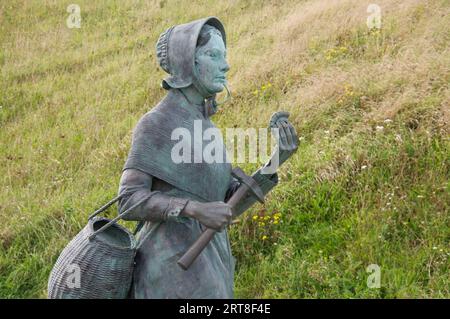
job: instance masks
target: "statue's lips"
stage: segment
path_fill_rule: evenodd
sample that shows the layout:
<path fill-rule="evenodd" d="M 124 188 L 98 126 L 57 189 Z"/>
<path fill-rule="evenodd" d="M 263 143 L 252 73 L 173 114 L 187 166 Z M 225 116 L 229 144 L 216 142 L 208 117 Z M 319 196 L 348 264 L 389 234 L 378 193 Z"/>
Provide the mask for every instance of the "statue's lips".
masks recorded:
<path fill-rule="evenodd" d="M 224 76 L 220 76 L 222 77 L 216 77 L 216 79 L 224 81 L 226 81 L 226 77 Z"/>

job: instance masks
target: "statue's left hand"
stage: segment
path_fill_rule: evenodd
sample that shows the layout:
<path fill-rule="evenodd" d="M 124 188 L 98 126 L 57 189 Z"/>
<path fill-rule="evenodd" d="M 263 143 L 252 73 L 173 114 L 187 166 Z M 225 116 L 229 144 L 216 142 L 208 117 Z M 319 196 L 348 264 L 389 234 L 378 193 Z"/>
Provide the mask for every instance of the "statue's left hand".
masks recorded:
<path fill-rule="evenodd" d="M 279 130 L 279 150 L 280 166 L 297 151 L 299 143 L 299 139 L 297 135 L 296 131 L 293 125 L 285 118 L 281 118 L 276 122 L 276 126 Z"/>
<path fill-rule="evenodd" d="M 288 121 L 289 113 L 284 111 L 280 111 L 273 114 L 270 120 L 269 125 L 269 129 L 277 128 L 279 133 L 278 140 L 279 152 L 275 152 L 270 161 L 265 165 L 268 166 L 272 164 L 270 163 L 281 165 L 290 157 L 295 153 L 298 148 L 299 143 L 299 139 L 297 135 L 296 131 L 293 125 Z M 274 159 L 277 155 L 280 160 L 273 163 Z"/>

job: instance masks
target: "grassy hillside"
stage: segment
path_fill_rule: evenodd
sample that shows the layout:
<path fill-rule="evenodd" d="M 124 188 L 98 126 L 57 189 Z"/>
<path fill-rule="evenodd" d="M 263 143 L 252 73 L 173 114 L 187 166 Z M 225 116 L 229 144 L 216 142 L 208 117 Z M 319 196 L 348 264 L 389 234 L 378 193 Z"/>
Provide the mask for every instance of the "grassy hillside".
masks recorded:
<path fill-rule="evenodd" d="M 67 6 L 74 1 L 11 1 L 0 2 L 0 181 L 0 297 L 45 297 L 48 274 L 60 251 L 84 225 L 90 212 L 116 194 L 121 171 L 129 149 L 132 129 L 141 115 L 154 106 L 166 93 L 158 86 L 165 74 L 157 65 L 154 48 L 158 35 L 169 26 L 212 15 L 218 16 L 225 24 L 228 37 L 228 54 L 231 67 L 229 81 L 234 98 L 213 120 L 221 127 L 265 127 L 274 110 L 287 110 L 302 139 L 298 152 L 280 171 L 280 184 L 271 194 L 264 207 L 258 204 L 231 231 L 232 249 L 237 259 L 236 296 L 248 298 L 403 297 L 450 297 L 449 271 L 450 241 L 449 215 L 450 27 L 450 0 L 376 0 L 382 11 L 382 30 L 370 32 L 366 25 L 368 1 L 352 0 L 278 1 L 75 1 L 81 8 L 81 29 L 70 29 L 66 26 Z M 381 268 L 381 289 L 368 288 L 366 267 L 375 263 Z M 249 174 L 257 165 L 243 165 Z"/>

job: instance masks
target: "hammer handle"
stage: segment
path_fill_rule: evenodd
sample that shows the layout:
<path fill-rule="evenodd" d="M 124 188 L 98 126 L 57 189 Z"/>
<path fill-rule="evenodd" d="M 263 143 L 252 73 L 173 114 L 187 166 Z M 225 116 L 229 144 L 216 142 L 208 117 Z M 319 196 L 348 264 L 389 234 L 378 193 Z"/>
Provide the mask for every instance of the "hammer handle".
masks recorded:
<path fill-rule="evenodd" d="M 215 235 L 216 231 L 210 228 L 207 228 L 194 243 L 184 254 L 177 262 L 178 265 L 185 270 L 189 268 L 193 262 L 200 254 L 207 245 Z"/>
<path fill-rule="evenodd" d="M 207 228 L 200 236 L 191 246 L 177 262 L 177 263 L 182 269 L 187 270 L 215 235 L 216 231 L 212 229 Z M 242 183 L 232 196 L 227 202 L 230 205 L 233 212 L 233 217 L 235 216 L 234 211 L 236 204 L 240 202 L 247 193 L 249 189 L 247 185 Z"/>

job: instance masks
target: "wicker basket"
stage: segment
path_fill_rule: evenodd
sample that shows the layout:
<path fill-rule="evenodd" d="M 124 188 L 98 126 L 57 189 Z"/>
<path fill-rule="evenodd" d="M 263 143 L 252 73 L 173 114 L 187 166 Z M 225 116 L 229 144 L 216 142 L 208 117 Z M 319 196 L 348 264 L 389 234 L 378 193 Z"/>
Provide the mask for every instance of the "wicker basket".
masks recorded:
<path fill-rule="evenodd" d="M 53 299 L 123 299 L 127 298 L 131 284 L 136 250 L 136 243 L 132 234 L 124 227 L 115 223 L 134 208 L 143 202 L 147 198 L 143 199 L 112 220 L 96 216 L 125 195 L 119 195 L 98 210 L 89 217 L 87 225 L 76 235 L 64 249 L 57 260 L 51 272 L 48 283 L 48 298 Z"/>

